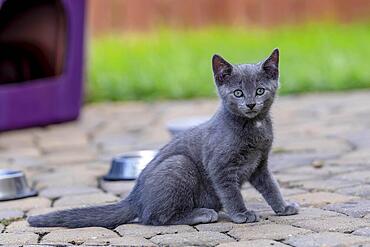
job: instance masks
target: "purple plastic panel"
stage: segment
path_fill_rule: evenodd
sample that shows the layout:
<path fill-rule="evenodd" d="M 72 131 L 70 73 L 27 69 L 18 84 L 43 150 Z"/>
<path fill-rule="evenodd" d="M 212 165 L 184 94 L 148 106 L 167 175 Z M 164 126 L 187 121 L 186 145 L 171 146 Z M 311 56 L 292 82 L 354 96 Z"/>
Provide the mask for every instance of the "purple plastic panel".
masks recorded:
<path fill-rule="evenodd" d="M 62 75 L 55 77 L 39 79 L 24 83 L 0 85 L 0 131 L 35 126 L 41 126 L 76 119 L 79 115 L 82 102 L 83 80 L 84 37 L 84 26 L 85 0 L 60 0 L 65 9 L 67 21 L 67 52 L 65 62 L 64 71 Z M 0 5 L 5 1 L 0 0 Z"/>

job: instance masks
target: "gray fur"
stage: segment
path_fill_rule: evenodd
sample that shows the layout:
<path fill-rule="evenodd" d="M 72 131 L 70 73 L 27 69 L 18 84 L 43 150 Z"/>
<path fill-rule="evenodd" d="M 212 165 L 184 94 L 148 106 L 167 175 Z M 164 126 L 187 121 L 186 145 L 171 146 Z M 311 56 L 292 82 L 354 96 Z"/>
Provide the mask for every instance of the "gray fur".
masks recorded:
<path fill-rule="evenodd" d="M 53 226 L 76 227 L 99 226 L 112 228 L 138 218 L 141 223 L 151 225 L 184 224 L 194 224 L 216 222 L 220 209 L 224 209 L 234 223 L 254 222 L 258 220 L 256 213 L 246 208 L 240 190 L 241 185 L 248 181 L 261 193 L 267 202 L 278 215 L 289 215 L 298 213 L 298 204 L 287 204 L 282 197 L 277 183 L 272 176 L 268 168 L 268 156 L 273 140 L 272 124 L 269 113 L 278 85 L 278 71 L 279 53 L 276 48 L 271 55 L 263 62 L 256 64 L 231 65 L 218 55 L 214 56 L 212 62 L 215 81 L 221 101 L 221 105 L 213 117 L 207 122 L 182 133 L 178 135 L 160 150 L 158 154 L 141 173 L 134 188 L 128 197 L 119 203 L 105 206 L 82 208 L 56 212 L 43 215 L 29 217 L 28 221 L 33 226 Z M 266 91 L 260 96 L 256 95 L 257 88 L 262 88 Z M 243 97 L 237 97 L 241 92 L 234 92 L 241 89 Z"/>

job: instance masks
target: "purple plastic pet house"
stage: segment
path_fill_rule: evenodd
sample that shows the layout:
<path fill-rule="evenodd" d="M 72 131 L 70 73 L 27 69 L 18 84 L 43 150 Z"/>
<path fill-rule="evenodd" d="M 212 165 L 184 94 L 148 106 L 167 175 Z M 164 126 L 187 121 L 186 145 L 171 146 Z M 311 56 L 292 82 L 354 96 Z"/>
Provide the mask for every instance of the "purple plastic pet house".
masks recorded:
<path fill-rule="evenodd" d="M 75 119 L 78 117 L 82 101 L 83 64 L 84 46 L 84 22 L 85 0 L 0 0 L 0 131 L 35 126 L 41 126 Z"/>

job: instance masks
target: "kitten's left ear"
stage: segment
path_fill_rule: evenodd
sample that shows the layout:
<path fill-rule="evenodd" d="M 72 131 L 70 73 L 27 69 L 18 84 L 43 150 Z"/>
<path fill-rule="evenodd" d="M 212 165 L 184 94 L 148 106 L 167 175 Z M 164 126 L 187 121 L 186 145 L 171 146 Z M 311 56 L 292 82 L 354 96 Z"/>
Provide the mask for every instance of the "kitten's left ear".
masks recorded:
<path fill-rule="evenodd" d="M 275 80 L 278 79 L 279 73 L 279 49 L 275 48 L 272 53 L 262 64 L 262 68 L 268 76 L 270 78 Z"/>

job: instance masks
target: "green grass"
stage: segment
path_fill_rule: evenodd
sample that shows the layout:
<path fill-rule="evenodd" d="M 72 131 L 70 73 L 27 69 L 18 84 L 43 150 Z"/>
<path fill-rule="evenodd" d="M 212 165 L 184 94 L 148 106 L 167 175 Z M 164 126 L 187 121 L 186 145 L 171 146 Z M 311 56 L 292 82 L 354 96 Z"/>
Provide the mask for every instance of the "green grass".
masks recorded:
<path fill-rule="evenodd" d="M 195 31 L 172 31 L 168 29 L 161 29 L 153 33 L 116 35 L 94 38 L 89 45 L 88 70 L 87 101 L 128 100 L 187 99 L 187 98 L 216 96 L 211 71 L 211 56 L 215 53 L 220 54 L 233 63 L 247 63 L 259 61 L 269 55 L 273 48 L 279 47 L 281 56 L 281 94 L 300 93 L 304 92 L 353 89 L 370 87 L 370 23 L 345 25 L 329 24 L 307 24 L 303 26 L 274 28 L 269 30 L 250 28 L 208 28 Z"/>

